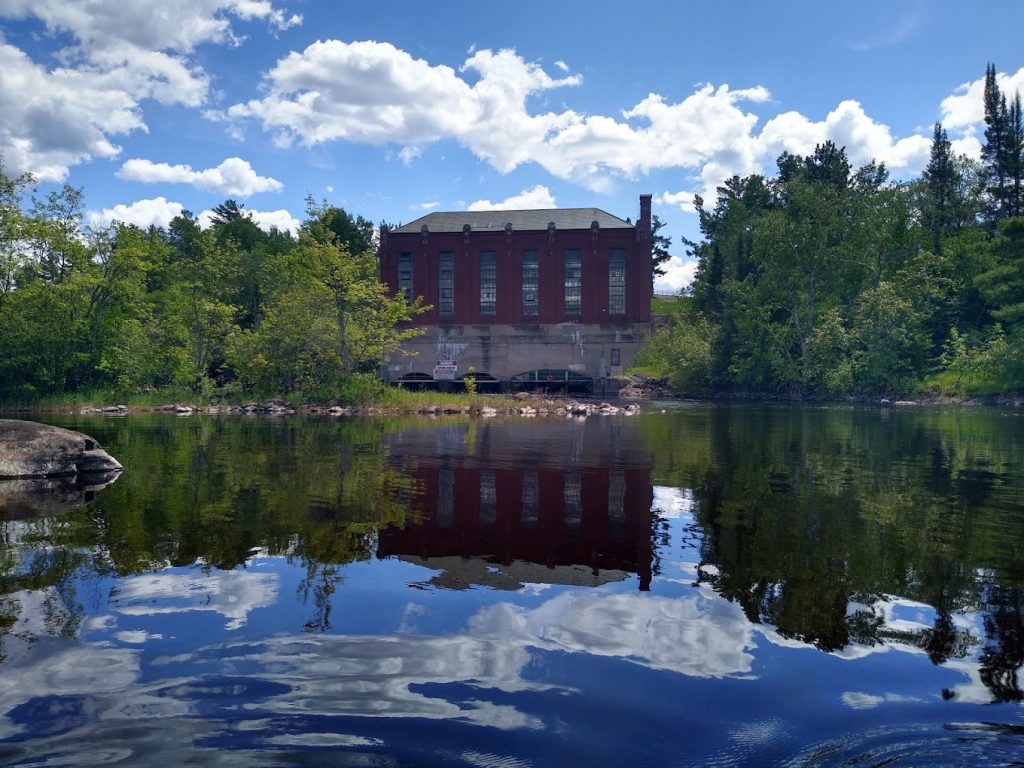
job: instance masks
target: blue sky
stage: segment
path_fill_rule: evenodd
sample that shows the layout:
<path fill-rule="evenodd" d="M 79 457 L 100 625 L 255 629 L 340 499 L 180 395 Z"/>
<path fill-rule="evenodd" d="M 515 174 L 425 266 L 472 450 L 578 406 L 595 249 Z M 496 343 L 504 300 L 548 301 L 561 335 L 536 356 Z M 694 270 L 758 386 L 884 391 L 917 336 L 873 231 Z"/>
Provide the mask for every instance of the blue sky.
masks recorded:
<path fill-rule="evenodd" d="M 846 147 L 854 163 L 883 159 L 897 178 L 914 178 L 926 162 L 933 122 L 943 120 L 958 150 L 975 156 L 981 147 L 981 82 L 987 62 L 997 63 L 1006 90 L 1024 89 L 1024 3 L 1008 0 L 977 4 L 917 1 L 649 3 L 573 2 L 321 2 L 317 0 L 0 0 L 0 147 L 7 172 L 31 171 L 41 182 L 41 193 L 63 182 L 85 187 L 89 222 L 98 227 L 114 217 L 140 224 L 164 224 L 184 207 L 200 215 L 228 197 L 242 202 L 263 225 L 295 226 L 309 193 L 376 221 L 408 222 L 432 210 L 501 207 L 597 206 L 622 217 L 637 216 L 639 193 L 655 194 L 654 212 L 667 221 L 676 260 L 659 290 L 677 289 L 693 275 L 678 236 L 696 237 L 693 193 L 712 197 L 717 183 L 735 173 L 771 172 L 782 149 L 806 153 L 827 137 Z"/>

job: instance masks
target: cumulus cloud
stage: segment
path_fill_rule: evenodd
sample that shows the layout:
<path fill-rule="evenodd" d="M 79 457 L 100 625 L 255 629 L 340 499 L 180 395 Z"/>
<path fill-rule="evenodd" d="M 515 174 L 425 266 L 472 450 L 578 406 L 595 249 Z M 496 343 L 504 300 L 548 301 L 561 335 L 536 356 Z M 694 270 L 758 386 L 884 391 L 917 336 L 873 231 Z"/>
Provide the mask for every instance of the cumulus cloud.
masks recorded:
<path fill-rule="evenodd" d="M 856 166 L 874 159 L 884 162 L 890 169 L 917 173 L 927 164 L 930 148 L 930 137 L 915 135 L 896 140 L 890 128 L 867 115 L 860 103 L 854 100 L 844 100 L 821 121 L 814 121 L 796 112 L 786 112 L 769 120 L 756 139 L 757 152 L 764 158 L 775 158 L 784 151 L 806 155 L 813 151 L 815 146 L 828 140 L 845 147 L 852 164 Z"/>
<path fill-rule="evenodd" d="M 153 199 L 144 199 L 128 204 L 118 204 L 112 207 L 89 212 L 86 218 L 89 225 L 95 228 L 105 227 L 116 221 L 137 226 L 145 229 L 151 226 L 166 228 L 172 219 L 182 214 L 184 207 L 180 202 L 170 201 L 161 196 Z M 296 235 L 302 222 L 285 209 L 266 211 L 245 209 L 244 213 L 252 218 L 260 229 L 268 232 L 273 226 L 282 231 L 286 231 Z M 201 212 L 197 217 L 201 228 L 206 228 L 211 225 L 213 214 L 212 208 Z"/>
<path fill-rule="evenodd" d="M 695 279 L 698 263 L 695 259 L 677 255 L 673 255 L 663 267 L 665 275 L 657 277 L 654 284 L 656 293 L 677 294 L 690 286 Z"/>
<path fill-rule="evenodd" d="M 538 184 L 532 188 L 498 202 L 483 199 L 472 202 L 468 207 L 469 211 L 550 209 L 556 207 L 555 198 L 546 186 Z"/>
<path fill-rule="evenodd" d="M 761 85 L 745 88 L 704 84 L 677 102 L 653 93 L 616 115 L 587 115 L 571 109 L 543 112 L 530 109 L 530 100 L 553 90 L 581 85 L 579 75 L 554 76 L 510 50 L 472 49 L 459 69 L 428 63 L 386 42 L 326 40 L 280 59 L 265 77 L 266 96 L 232 106 L 219 115 L 223 120 L 256 120 L 282 144 L 298 142 L 309 146 L 337 140 L 402 146 L 399 159 L 409 164 L 427 143 L 452 139 L 504 174 L 525 163 L 535 163 L 554 176 L 599 191 L 609 190 L 617 179 L 632 179 L 658 169 L 687 168 L 708 199 L 730 175 L 768 171 L 780 151 L 806 153 L 828 138 L 845 147 L 855 165 L 876 158 L 898 172 L 918 172 L 927 160 L 929 136 L 895 136 L 890 127 L 869 116 L 857 100 L 845 100 L 819 121 L 792 111 L 775 115 L 764 124 L 752 107 L 770 102 L 770 91 Z M 559 60 L 553 66 L 563 74 L 569 67 Z M 681 197 L 674 204 L 686 207 Z"/>
<path fill-rule="evenodd" d="M 56 54 L 61 66 L 48 68 L 34 61 L 21 49 L 0 40 L 0 149 L 11 172 L 32 171 L 40 181 L 63 182 L 71 166 L 97 158 L 111 158 L 121 152 L 113 137 L 146 129 L 141 106 L 145 100 L 196 107 L 208 99 L 209 75 L 189 57 L 198 44 L 239 42 L 232 30 L 232 20 L 266 19 L 272 27 L 283 28 L 294 22 L 271 3 L 258 0 L 182 0 L 171 15 L 157 0 L 97 0 L 87 3 L 70 3 L 59 0 L 0 0 L 0 19 L 39 19 L 50 34 L 67 36 L 72 43 Z"/>
<path fill-rule="evenodd" d="M 155 163 L 146 159 L 131 159 L 125 162 L 116 175 L 122 179 L 147 183 L 182 183 L 206 190 L 216 191 L 229 196 L 244 197 L 261 192 L 282 190 L 283 186 L 278 180 L 258 175 L 248 161 L 236 157 L 226 159 L 216 167 L 199 171 L 186 164 L 172 165 L 165 163 Z"/>
<path fill-rule="evenodd" d="M 655 195 L 653 201 L 657 204 L 677 207 L 684 212 L 691 213 L 696 213 L 696 208 L 694 198 L 696 193 L 688 191 L 670 192 L 666 191 Z"/>
<path fill-rule="evenodd" d="M 111 141 L 112 136 L 144 128 L 137 102 L 126 91 L 106 87 L 104 76 L 99 73 L 62 68 L 48 71 L 32 62 L 27 55 L 13 46 L 0 43 L 0 151 L 4 156 L 5 164 L 14 174 L 29 170 L 41 181 L 63 182 L 70 166 L 95 157 L 109 158 L 117 155 L 121 148 Z"/>
<path fill-rule="evenodd" d="M 133 225 L 145 229 L 151 226 L 166 228 L 172 219 L 181 214 L 184 208 L 181 203 L 168 200 L 162 196 L 152 199 L 144 199 L 128 204 L 118 204 L 112 207 L 90 212 L 87 217 L 88 224 L 95 228 L 104 227 L 115 221 Z"/>
<path fill-rule="evenodd" d="M 264 211 L 245 209 L 244 213 L 250 217 L 261 230 L 268 231 L 275 227 L 279 230 L 288 232 L 296 236 L 302 223 L 284 208 L 272 211 Z M 213 212 L 211 208 L 201 212 L 197 217 L 201 228 L 208 228 L 213 222 Z"/>
<path fill-rule="evenodd" d="M 148 50 L 167 50 L 189 53 L 198 45 L 206 43 L 233 43 L 239 40 L 232 28 L 232 16 L 242 21 L 265 20 L 274 28 L 283 29 L 301 23 L 301 15 L 288 15 L 269 0 L 178 0 L 174 5 L 174 13 L 168 13 L 166 4 L 156 0 L 134 0 L 130 4 L 117 0 L 91 0 L 87 3 L 70 3 L 65 0 L 0 0 L 0 16 L 15 18 L 35 17 L 44 23 L 51 33 L 70 33 L 86 53 L 114 48 L 126 45 Z"/>
<path fill-rule="evenodd" d="M 947 130 L 960 130 L 967 129 L 983 121 L 984 117 L 984 102 L 983 98 L 985 78 L 981 78 L 962 84 L 949 96 L 941 102 L 941 121 Z M 997 73 L 997 83 L 1003 92 L 1011 95 L 1017 91 L 1024 93 L 1024 66 L 1011 74 Z"/>

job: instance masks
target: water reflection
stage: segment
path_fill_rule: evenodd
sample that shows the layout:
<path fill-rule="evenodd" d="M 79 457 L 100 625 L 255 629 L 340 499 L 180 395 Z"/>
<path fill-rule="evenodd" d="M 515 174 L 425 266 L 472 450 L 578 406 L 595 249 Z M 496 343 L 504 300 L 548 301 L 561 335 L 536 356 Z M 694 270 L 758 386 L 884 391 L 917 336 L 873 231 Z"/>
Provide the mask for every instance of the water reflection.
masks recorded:
<path fill-rule="evenodd" d="M 640 591 L 647 591 L 658 568 L 652 532 L 655 522 L 652 510 L 651 456 L 633 432 L 624 432 L 621 424 L 606 419 L 581 422 L 556 421 L 537 424 L 458 424 L 443 428 L 439 435 L 427 430 L 410 430 L 388 437 L 391 453 L 409 468 L 418 488 L 404 526 L 389 526 L 379 533 L 377 557 L 397 557 L 441 572 L 426 583 L 450 589 L 464 589 L 475 585 L 515 591 L 527 584 L 558 584 L 595 586 L 637 574 Z"/>
<path fill-rule="evenodd" d="M 980 653 L 981 676 L 993 701 L 1021 701 L 1019 673 L 1022 664 L 1021 591 L 1024 581 L 1024 461 L 1020 436 L 1005 415 L 991 412 L 882 413 L 853 409 L 725 409 L 686 413 L 673 421 L 645 420 L 648 438 L 664 445 L 654 473 L 693 488 L 695 516 L 702 533 L 702 581 L 742 608 L 749 621 L 773 628 L 782 637 L 838 654 L 897 644 L 923 650 L 934 665 Z M 920 603 L 931 618 L 928 623 L 893 620 L 896 596 Z M 967 612 L 984 616 L 981 627 L 954 618 Z M 665 428 L 685 430 L 691 440 L 665 435 Z"/>
<path fill-rule="evenodd" d="M 968 737 L 981 765 L 1020 746 L 1020 707 L 986 707 L 1022 701 L 1024 551 L 1024 438 L 992 413 L 888 415 L 865 411 L 694 408 L 640 418 L 495 422 L 125 420 L 90 423 L 87 428 L 126 461 L 119 481 L 78 508 L 0 520 L 0 762 L 147 762 L 157 754 L 214 764 L 301 764 L 305 749 L 364 764 L 564 764 L 568 757 L 587 765 L 830 764 L 911 753 L 930 763 L 928 743 L 951 749 Z"/>
<path fill-rule="evenodd" d="M 63 514 L 92 501 L 98 493 L 119 479 L 120 471 L 106 472 L 92 472 L 80 475 L 22 479 L 0 479 L 0 520 L 10 520 Z"/>

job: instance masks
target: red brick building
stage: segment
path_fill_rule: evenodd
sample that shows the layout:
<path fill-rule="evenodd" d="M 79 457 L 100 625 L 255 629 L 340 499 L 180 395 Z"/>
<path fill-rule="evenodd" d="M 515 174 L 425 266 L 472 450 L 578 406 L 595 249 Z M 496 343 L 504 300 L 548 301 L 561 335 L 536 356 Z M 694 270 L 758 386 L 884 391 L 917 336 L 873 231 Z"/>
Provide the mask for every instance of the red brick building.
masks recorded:
<path fill-rule="evenodd" d="M 433 308 L 416 319 L 429 333 L 404 345 L 404 353 L 393 357 L 385 372 L 389 381 L 458 378 L 472 366 L 478 377 L 506 382 L 538 369 L 597 380 L 620 375 L 650 332 L 652 287 L 650 194 L 642 196 L 636 225 L 596 208 L 501 211 L 434 212 L 392 231 L 382 228 L 380 242 L 381 277 L 393 292 L 403 291 L 410 300 L 420 295 Z"/>

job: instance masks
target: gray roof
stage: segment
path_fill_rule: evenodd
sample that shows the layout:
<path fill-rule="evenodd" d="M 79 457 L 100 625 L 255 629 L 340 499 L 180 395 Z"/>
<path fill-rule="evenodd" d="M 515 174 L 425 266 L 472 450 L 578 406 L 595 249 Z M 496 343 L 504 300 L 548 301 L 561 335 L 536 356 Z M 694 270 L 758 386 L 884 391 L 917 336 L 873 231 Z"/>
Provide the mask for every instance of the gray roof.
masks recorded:
<path fill-rule="evenodd" d="M 393 230 L 396 233 L 419 233 L 426 224 L 430 232 L 462 232 L 465 224 L 469 224 L 473 231 L 502 231 L 507 223 L 511 223 L 514 230 L 546 230 L 549 222 L 554 222 L 558 230 L 581 230 L 590 229 L 593 221 L 597 221 L 600 228 L 605 229 L 633 228 L 633 225 L 600 209 L 592 208 L 579 208 L 445 212 L 433 212 Z"/>

